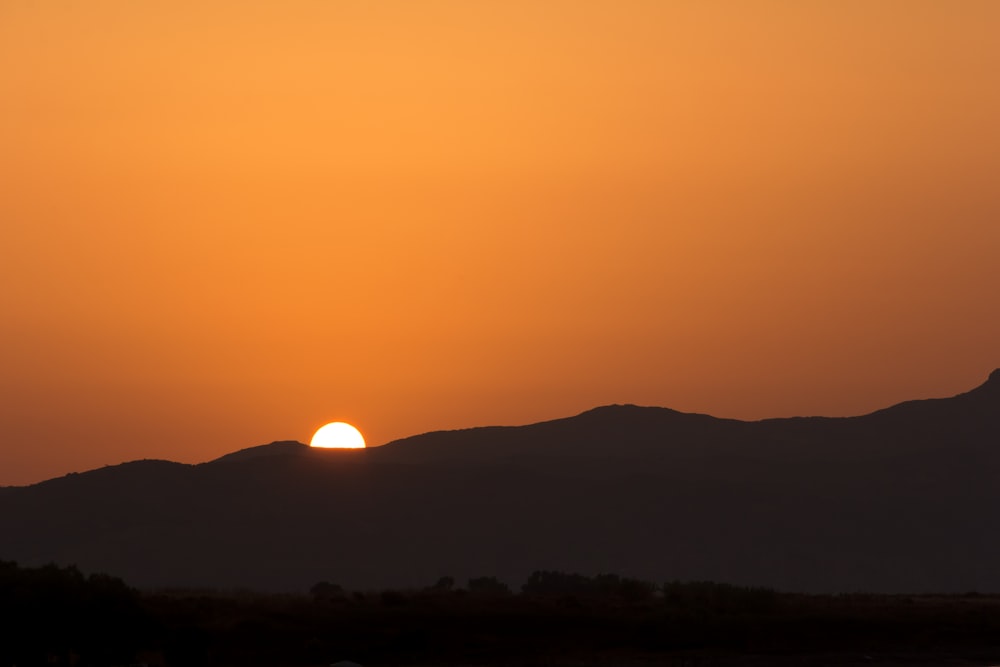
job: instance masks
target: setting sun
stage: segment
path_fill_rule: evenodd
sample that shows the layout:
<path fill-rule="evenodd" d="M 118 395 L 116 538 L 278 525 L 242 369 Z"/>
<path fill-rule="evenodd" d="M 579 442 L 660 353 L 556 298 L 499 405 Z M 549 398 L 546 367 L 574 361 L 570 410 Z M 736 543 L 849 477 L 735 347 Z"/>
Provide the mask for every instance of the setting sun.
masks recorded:
<path fill-rule="evenodd" d="M 323 426 L 316 431 L 310 442 L 310 447 L 329 448 L 365 448 L 366 446 L 364 438 L 358 429 L 351 425 L 343 422 L 332 422 Z"/>

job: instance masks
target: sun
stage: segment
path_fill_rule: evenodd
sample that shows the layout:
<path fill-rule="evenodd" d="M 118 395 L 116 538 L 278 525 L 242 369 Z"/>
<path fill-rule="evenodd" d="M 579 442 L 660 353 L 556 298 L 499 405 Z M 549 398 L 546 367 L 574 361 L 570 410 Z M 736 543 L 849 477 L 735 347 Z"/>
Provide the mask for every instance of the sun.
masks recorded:
<path fill-rule="evenodd" d="M 318 429 L 313 436 L 310 442 L 310 447 L 327 448 L 344 448 L 353 449 L 366 447 L 365 441 L 359 430 L 350 424 L 343 422 L 331 422 Z"/>

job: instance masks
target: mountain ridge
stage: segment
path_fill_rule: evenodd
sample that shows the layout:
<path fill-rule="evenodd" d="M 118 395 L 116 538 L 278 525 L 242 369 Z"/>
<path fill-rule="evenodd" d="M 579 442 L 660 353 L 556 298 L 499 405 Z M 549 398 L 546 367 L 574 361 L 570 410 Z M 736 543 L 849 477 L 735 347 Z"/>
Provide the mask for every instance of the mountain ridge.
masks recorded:
<path fill-rule="evenodd" d="M 633 405 L 602 406 L 573 416 L 524 426 L 486 427 L 423 434 L 367 450 L 329 451 L 286 440 L 248 448 L 196 465 L 157 461 L 135 461 L 19 487 L 5 487 L 0 495 L 0 558 L 29 565 L 54 562 L 114 573 L 139 586 L 210 586 L 302 591 L 318 580 L 335 581 L 348 588 L 422 586 L 447 573 L 458 578 L 489 574 L 517 582 L 536 569 L 619 573 L 653 580 L 698 579 L 808 591 L 951 592 L 1000 591 L 1000 538 L 992 528 L 1000 501 L 1000 373 L 994 370 L 986 384 L 952 398 L 910 401 L 854 418 L 801 417 L 749 422 Z"/>
<path fill-rule="evenodd" d="M 752 420 L 721 417 L 699 412 L 684 412 L 661 406 L 647 406 L 628 403 L 615 403 L 593 407 L 574 415 L 520 425 L 492 425 L 430 431 L 394 440 L 379 446 L 361 450 L 368 453 L 381 452 L 378 456 L 385 456 L 386 447 L 393 450 L 403 446 L 411 446 L 424 440 L 440 437 L 457 439 L 471 434 L 492 433 L 507 433 L 521 429 L 540 429 L 580 419 L 600 419 L 609 415 L 618 416 L 629 413 L 651 415 L 686 420 L 690 423 L 704 423 L 738 425 L 817 422 L 847 422 L 875 417 L 929 405 L 945 405 L 958 399 L 964 400 L 989 396 L 1000 399 L 1000 367 L 990 373 L 985 382 L 967 391 L 949 397 L 914 399 L 904 401 L 860 415 L 839 416 L 808 415 L 784 417 L 770 417 Z M 312 448 L 296 440 L 279 440 L 234 451 L 204 462 L 188 464 L 161 459 L 138 459 L 88 470 L 76 472 L 26 485 L 0 486 L 0 490 L 24 488 L 60 479 L 136 463 L 159 462 L 185 466 L 200 466 L 241 461 L 261 457 L 296 455 L 309 455 Z M 329 453 L 335 456 L 351 455 L 345 451 Z"/>

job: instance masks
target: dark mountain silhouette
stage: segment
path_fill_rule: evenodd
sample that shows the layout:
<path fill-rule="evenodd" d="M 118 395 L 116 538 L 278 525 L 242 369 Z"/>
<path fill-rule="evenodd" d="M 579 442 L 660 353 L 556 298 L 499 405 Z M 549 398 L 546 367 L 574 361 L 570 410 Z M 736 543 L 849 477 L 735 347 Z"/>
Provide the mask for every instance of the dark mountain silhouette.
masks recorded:
<path fill-rule="evenodd" d="M 209 463 L 239 462 L 257 458 L 268 457 L 303 455 L 310 449 L 307 445 L 294 441 L 277 441 L 269 444 L 247 448 L 225 455 Z"/>
<path fill-rule="evenodd" d="M 574 417 L 518 427 L 491 427 L 423 434 L 367 450 L 328 451 L 286 441 L 245 449 L 201 465 L 139 461 L 0 491 L 0 559 L 31 565 L 52 561 L 115 574 L 135 585 L 238 587 L 303 591 L 320 579 L 349 588 L 427 586 L 446 574 L 461 580 L 485 574 L 520 583 L 534 570 L 610 572 L 653 580 L 713 580 L 791 590 L 913 592 L 1000 592 L 1000 535 L 994 526 L 1000 502 L 1000 370 L 982 386 L 953 398 L 907 402 L 860 417 L 772 419 L 748 422 L 628 405 L 600 407 Z"/>

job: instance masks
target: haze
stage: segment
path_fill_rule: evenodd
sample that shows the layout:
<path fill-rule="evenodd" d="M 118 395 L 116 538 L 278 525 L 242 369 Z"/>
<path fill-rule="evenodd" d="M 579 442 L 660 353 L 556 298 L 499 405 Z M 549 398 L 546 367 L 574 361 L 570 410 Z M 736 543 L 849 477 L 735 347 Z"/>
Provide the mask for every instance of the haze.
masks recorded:
<path fill-rule="evenodd" d="M 624 401 L 739 418 L 860 414 L 907 398 L 950 395 L 976 385 L 998 365 L 1000 250 L 1000 4 L 988 1 L 744 2 L 386 2 L 375 3 L 182 2 L 2 3 L 0 11 L 0 484 L 18 484 L 139 457 L 198 462 L 253 444 L 307 436 L 326 421 L 350 420 L 373 445 L 431 429 L 526 423 Z"/>

